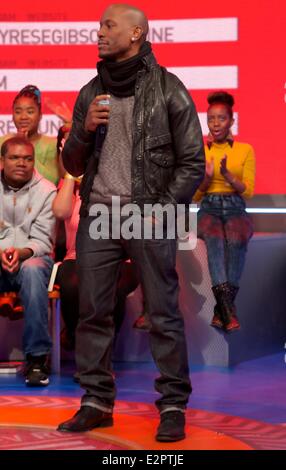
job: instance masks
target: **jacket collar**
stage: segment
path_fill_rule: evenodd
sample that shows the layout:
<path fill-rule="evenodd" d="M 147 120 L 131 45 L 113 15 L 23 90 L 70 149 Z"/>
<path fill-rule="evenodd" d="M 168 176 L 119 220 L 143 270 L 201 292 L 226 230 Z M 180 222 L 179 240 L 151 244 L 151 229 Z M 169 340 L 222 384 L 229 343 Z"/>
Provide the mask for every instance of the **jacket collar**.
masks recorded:
<path fill-rule="evenodd" d="M 229 138 L 229 139 L 226 140 L 226 141 L 231 148 L 233 147 L 234 141 L 234 140 Z M 215 143 L 211 141 L 207 141 L 207 145 L 209 149 L 210 150 L 212 146 Z"/>
<path fill-rule="evenodd" d="M 156 65 L 157 65 L 157 61 L 153 53 L 152 52 L 143 57 L 142 61 L 144 64 L 147 70 L 151 70 L 149 69 Z"/>

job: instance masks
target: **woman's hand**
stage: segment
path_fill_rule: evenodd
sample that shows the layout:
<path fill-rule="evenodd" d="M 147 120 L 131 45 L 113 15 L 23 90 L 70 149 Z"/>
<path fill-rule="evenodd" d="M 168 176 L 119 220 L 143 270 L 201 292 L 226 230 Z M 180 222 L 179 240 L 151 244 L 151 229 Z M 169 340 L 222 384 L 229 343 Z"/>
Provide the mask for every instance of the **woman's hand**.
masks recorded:
<path fill-rule="evenodd" d="M 234 175 L 227 169 L 227 157 L 225 154 L 224 156 L 221 160 L 220 165 L 220 172 L 228 183 L 230 184 L 235 191 L 239 193 L 243 193 L 245 191 L 246 187 L 244 183 L 242 182 Z"/>
<path fill-rule="evenodd" d="M 72 111 L 64 101 L 60 103 L 57 103 L 53 102 L 51 98 L 47 97 L 46 97 L 44 101 L 46 106 L 60 118 L 65 122 L 71 122 L 72 120 Z"/>
<path fill-rule="evenodd" d="M 212 177 L 213 179 L 214 169 L 214 158 L 215 157 L 211 156 L 210 161 L 206 161 L 205 170 L 205 175 L 204 179 L 199 188 L 200 191 L 204 192 L 207 190 L 211 183 Z"/>
<path fill-rule="evenodd" d="M 227 165 L 227 155 L 224 155 L 220 162 L 220 172 L 224 177 L 226 176 L 228 172 Z"/>
<path fill-rule="evenodd" d="M 214 158 L 212 155 L 211 158 L 210 162 L 206 161 L 206 167 L 205 171 L 206 177 L 210 180 L 212 179 L 214 172 Z"/>
<path fill-rule="evenodd" d="M 27 127 L 24 127 L 22 126 L 17 129 L 17 136 L 27 139 L 28 139 L 28 131 Z"/>

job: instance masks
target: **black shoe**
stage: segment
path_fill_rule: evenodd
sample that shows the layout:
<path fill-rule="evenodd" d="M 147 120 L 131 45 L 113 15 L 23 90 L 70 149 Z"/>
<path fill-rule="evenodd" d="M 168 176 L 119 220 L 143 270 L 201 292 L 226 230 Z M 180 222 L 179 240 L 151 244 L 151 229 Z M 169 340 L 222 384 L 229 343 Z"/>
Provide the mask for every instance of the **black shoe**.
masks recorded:
<path fill-rule="evenodd" d="M 160 424 L 157 431 L 156 440 L 162 442 L 172 442 L 181 440 L 185 438 L 185 415 L 183 411 L 175 411 L 171 411 L 163 412 L 160 417 Z"/>
<path fill-rule="evenodd" d="M 38 356 L 34 356 L 28 355 L 24 373 L 25 377 L 25 382 L 27 386 L 46 386 L 49 384 L 49 380 L 50 368 L 48 364 L 47 357 L 46 355 Z"/>
<path fill-rule="evenodd" d="M 92 407 L 83 405 L 73 418 L 62 423 L 58 426 L 57 430 L 63 432 L 82 432 L 89 431 L 95 428 L 100 427 L 108 427 L 113 425 L 113 420 L 112 413 L 108 413 Z"/>

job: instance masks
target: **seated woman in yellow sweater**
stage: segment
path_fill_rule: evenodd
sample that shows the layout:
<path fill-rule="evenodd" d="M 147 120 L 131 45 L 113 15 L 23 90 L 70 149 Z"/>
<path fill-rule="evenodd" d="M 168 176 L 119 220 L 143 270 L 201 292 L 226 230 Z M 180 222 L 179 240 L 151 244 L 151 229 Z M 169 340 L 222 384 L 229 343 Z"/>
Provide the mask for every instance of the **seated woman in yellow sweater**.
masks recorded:
<path fill-rule="evenodd" d="M 249 144 L 237 142 L 232 139 L 231 128 L 234 122 L 233 111 L 234 99 L 229 93 L 221 91 L 209 95 L 208 100 L 209 106 L 207 114 L 208 125 L 211 139 L 205 147 L 206 155 L 206 171 L 205 178 L 195 196 L 196 202 L 202 199 L 198 217 L 198 236 L 204 240 L 207 248 L 208 264 L 216 303 L 211 325 L 229 332 L 240 328 L 234 301 L 239 288 L 239 283 L 244 265 L 248 242 L 253 233 L 253 227 L 251 219 L 245 210 L 245 199 L 253 196 L 255 175 L 255 158 L 253 149 Z"/>
<path fill-rule="evenodd" d="M 17 130 L 17 133 L 26 137 L 33 144 L 35 151 L 35 166 L 40 174 L 55 184 L 57 184 L 59 177 L 59 171 L 56 148 L 56 139 L 42 134 L 39 131 L 39 126 L 42 115 L 41 110 L 41 94 L 39 89 L 33 85 L 27 85 L 17 94 L 13 102 L 13 120 Z M 8 134 L 0 137 L 0 147 L 4 141 L 14 136 L 14 134 Z"/>

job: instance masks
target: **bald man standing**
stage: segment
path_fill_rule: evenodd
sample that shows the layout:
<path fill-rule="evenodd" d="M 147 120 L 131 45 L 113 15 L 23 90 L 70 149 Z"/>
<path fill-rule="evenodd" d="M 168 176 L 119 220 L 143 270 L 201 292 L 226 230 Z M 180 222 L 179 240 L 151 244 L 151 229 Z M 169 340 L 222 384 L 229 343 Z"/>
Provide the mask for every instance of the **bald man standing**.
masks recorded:
<path fill-rule="evenodd" d="M 97 65 L 98 75 L 82 88 L 75 105 L 72 130 L 63 150 L 64 167 L 75 177 L 84 173 L 81 191 L 82 203 L 77 240 L 77 259 L 80 283 L 80 315 L 76 336 L 76 360 L 81 385 L 85 390 L 80 409 L 73 418 L 59 425 L 58 430 L 64 432 L 81 432 L 112 425 L 115 389 L 111 360 L 114 329 L 112 314 L 116 300 L 116 287 L 122 260 L 128 257 L 136 262 L 151 323 L 150 340 L 152 355 L 161 376 L 155 381 L 155 388 L 161 395 L 155 403 L 161 415 L 156 437 L 157 441 L 176 441 L 185 438 L 185 410 L 191 390 L 183 319 L 178 307 L 178 277 L 175 269 L 176 253 L 176 237 L 170 238 L 163 223 L 163 237 L 152 236 L 130 237 L 126 230 L 126 215 L 131 203 L 140 209 L 136 224 L 148 221 L 153 231 L 162 222 L 144 209 L 158 203 L 163 207 L 178 208 L 178 204 L 189 204 L 204 175 L 205 161 L 201 129 L 194 104 L 187 90 L 177 77 L 158 65 L 147 40 L 148 22 L 145 15 L 141 10 L 126 4 L 114 4 L 107 8 L 102 15 L 98 37 L 99 61 Z M 114 196 L 121 210 L 118 225 L 111 226 L 110 221 L 114 222 L 115 209 Z M 103 224 L 108 227 L 99 238 L 96 229 Z M 105 214 L 97 226 L 99 207 Z"/>

